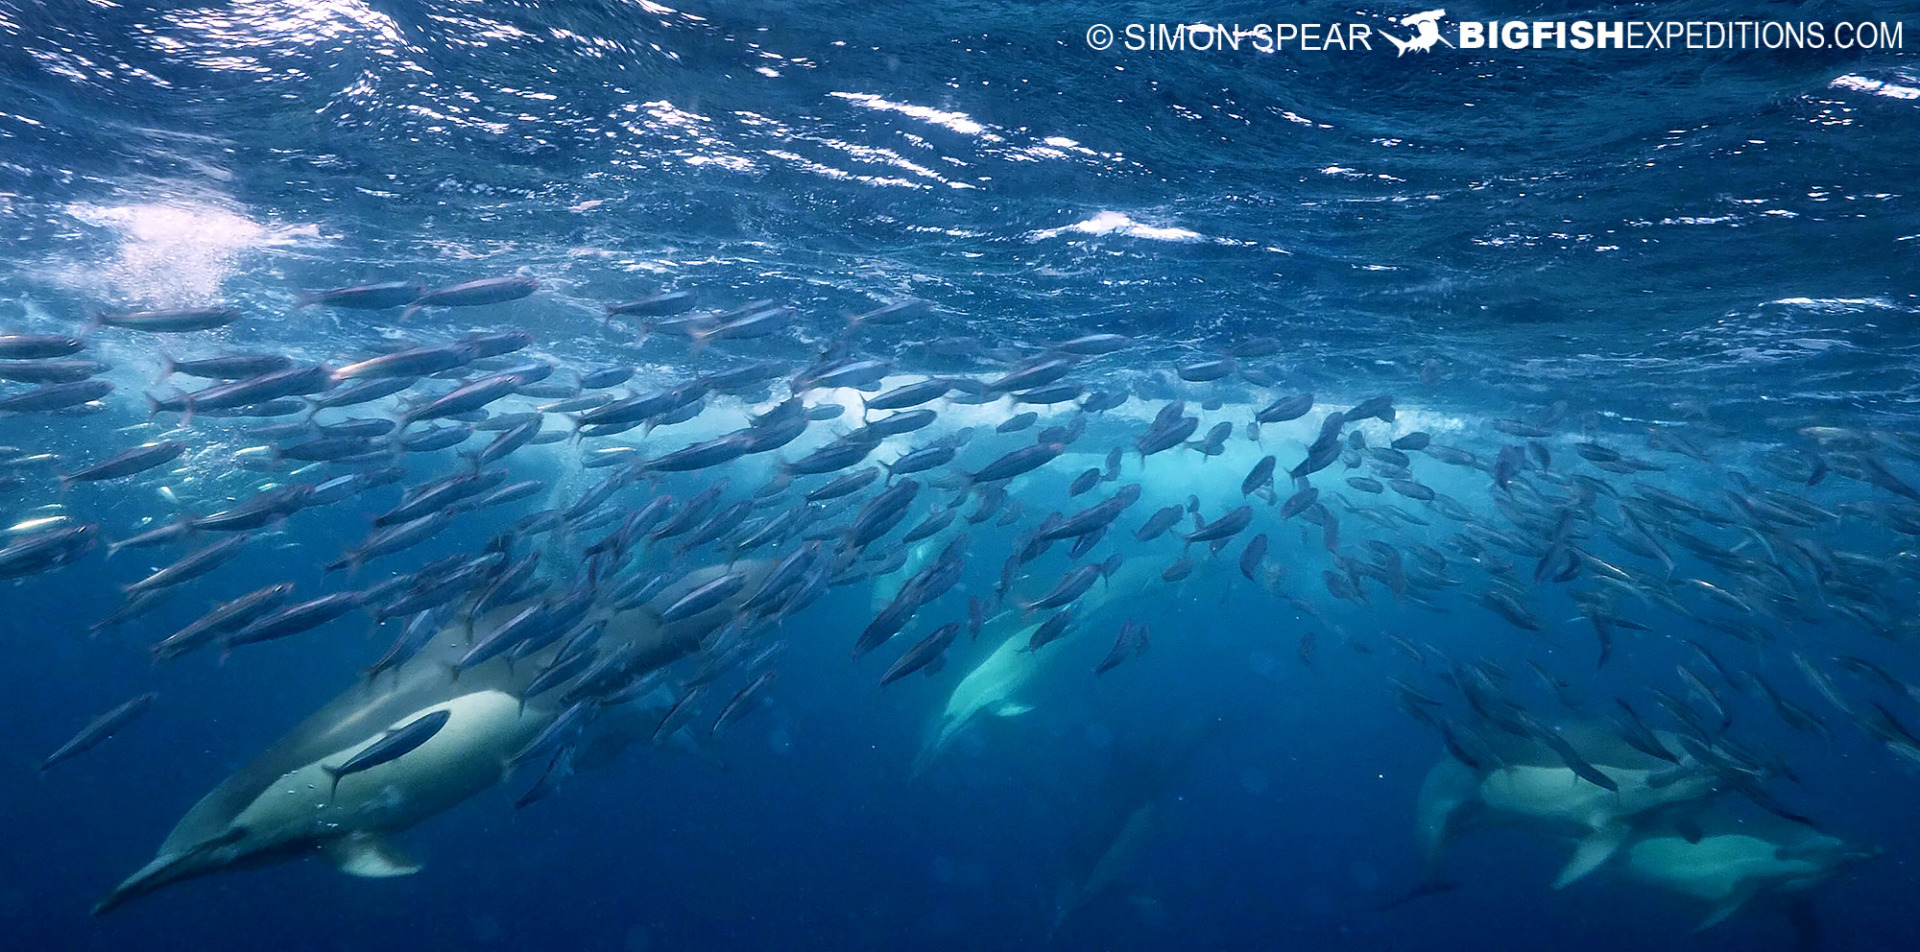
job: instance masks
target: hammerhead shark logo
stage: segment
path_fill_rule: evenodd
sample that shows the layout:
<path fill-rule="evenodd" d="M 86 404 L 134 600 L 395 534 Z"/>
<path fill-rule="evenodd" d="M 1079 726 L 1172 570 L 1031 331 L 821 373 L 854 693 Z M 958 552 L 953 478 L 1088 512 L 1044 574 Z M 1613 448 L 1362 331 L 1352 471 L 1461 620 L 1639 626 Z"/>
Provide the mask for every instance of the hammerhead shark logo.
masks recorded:
<path fill-rule="evenodd" d="M 1444 43 L 1450 47 L 1454 46 L 1439 33 L 1438 22 L 1447 15 L 1445 9 L 1434 9 L 1409 15 L 1399 19 L 1399 25 L 1415 28 L 1415 35 L 1404 41 L 1382 31 L 1381 35 L 1386 37 L 1397 49 L 1396 59 L 1410 50 L 1416 52 L 1430 52 L 1436 43 Z"/>

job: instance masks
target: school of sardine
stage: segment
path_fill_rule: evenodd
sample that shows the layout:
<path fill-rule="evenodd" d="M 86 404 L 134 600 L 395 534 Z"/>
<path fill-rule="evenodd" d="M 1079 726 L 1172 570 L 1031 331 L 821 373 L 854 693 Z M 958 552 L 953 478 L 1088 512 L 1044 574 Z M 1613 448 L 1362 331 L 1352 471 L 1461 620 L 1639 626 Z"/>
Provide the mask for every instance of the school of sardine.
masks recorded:
<path fill-rule="evenodd" d="M 1895 759 L 1920 762 L 1920 693 L 1899 652 L 1920 630 L 1911 606 L 1920 576 L 1920 434 L 1812 425 L 1782 429 L 1772 446 L 1727 448 L 1703 425 L 1630 426 L 1557 403 L 1430 435 L 1403 420 L 1437 418 L 1443 390 L 1406 407 L 1387 393 L 1336 404 L 1281 387 L 1263 361 L 1284 343 L 1260 341 L 1170 367 L 1181 396 L 1144 401 L 1112 369 L 1139 345 L 1116 333 L 1023 343 L 900 341 L 934 305 L 915 299 L 817 323 L 780 300 L 704 310 L 696 293 L 674 290 L 605 306 L 611 324 L 685 344 L 679 376 L 545 353 L 539 335 L 516 329 L 436 335 L 415 311 L 490 306 L 497 316 L 541 284 L 510 275 L 431 288 L 408 280 L 304 293 L 298 306 L 396 314 L 404 341 L 370 335 L 364 349 L 314 356 L 226 351 L 204 339 L 257 316 L 232 306 L 102 312 L 73 335 L 0 333 L 0 415 L 114 428 L 112 450 L 73 459 L 30 445 L 0 446 L 0 499 L 16 517 L 0 544 L 0 574 L 16 599 L 36 599 L 36 578 L 85 566 L 122 586 L 120 606 L 77 606 L 78 622 L 148 643 L 156 666 L 286 638 L 321 639 L 352 616 L 393 633 L 392 647 L 367 660 L 369 679 L 408 663 L 441 628 L 464 620 L 476 634 L 444 672 L 452 680 L 499 657 L 540 659 L 521 699 L 560 697 L 565 711 L 514 760 L 548 767 L 529 803 L 566 779 L 585 723 L 665 689 L 655 734 L 721 734 L 789 684 L 774 679 L 785 623 L 838 585 L 871 585 L 876 609 L 861 628 L 810 630 L 870 668 L 877 691 L 907 676 L 955 680 L 943 659 L 998 618 L 1015 620 L 1028 653 L 1058 652 L 1060 639 L 1112 641 L 1088 679 L 1151 662 L 1145 604 L 1177 595 L 1195 573 L 1235 576 L 1300 620 L 1267 631 L 1309 665 L 1328 634 L 1376 655 L 1383 693 L 1432 732 L 1460 796 L 1527 814 L 1488 785 L 1526 769 L 1549 769 L 1614 804 L 1562 879 L 1607 861 L 1641 865 L 1714 839 L 1703 822 L 1671 808 L 1742 801 L 1785 824 L 1779 843 L 1819 836 L 1827 819 L 1795 799 L 1796 764 L 1767 742 L 1774 724 L 1821 739 L 1858 731 Z M 365 535 L 344 551 L 324 553 L 326 588 L 249 576 L 248 553 L 318 511 L 365 513 Z M 1384 604 L 1462 616 L 1553 649 L 1521 669 L 1359 621 Z M 648 660 L 597 645 L 605 611 L 640 607 L 669 624 L 723 608 L 728 620 L 685 653 Z M 1669 675 L 1607 698 L 1575 689 L 1582 677 L 1651 642 L 1679 639 L 1688 655 Z M 111 334 L 175 351 L 143 396 L 88 356 L 91 341 Z M 445 710 L 396 726 L 350 761 L 326 767 L 333 783 L 414 753 L 448 721 Z M 126 733 L 168 700 L 150 691 L 107 710 L 42 763 L 46 770 Z M 1109 630 L 1090 630 L 1075 614 L 1127 565 L 1140 572 L 1123 597 L 1142 609 Z M 121 493 L 141 522 L 82 522 L 67 514 L 74 496 Z M 1170 484 L 1181 464 L 1248 451 L 1259 461 L 1201 484 Z M 244 491 L 175 500 L 179 474 L 212 468 Z M 199 604 L 196 622 L 153 633 L 143 621 L 168 600 Z M 490 542 L 423 563 L 411 553 L 448 531 Z M 1444 889 L 1436 852 L 1449 814 L 1436 806 L 1431 876 L 1416 894 Z M 222 600 L 206 595 L 210 578 L 245 579 L 246 594 Z M 1561 599 L 1574 605 L 1587 647 L 1569 647 Z M 1152 639 L 1183 637 L 1161 622 Z"/>

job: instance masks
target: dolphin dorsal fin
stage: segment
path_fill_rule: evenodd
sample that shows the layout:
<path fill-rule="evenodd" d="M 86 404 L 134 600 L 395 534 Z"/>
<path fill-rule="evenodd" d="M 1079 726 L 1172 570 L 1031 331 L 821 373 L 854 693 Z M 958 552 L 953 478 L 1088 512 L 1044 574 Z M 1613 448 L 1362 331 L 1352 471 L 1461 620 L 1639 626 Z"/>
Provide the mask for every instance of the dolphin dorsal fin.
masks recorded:
<path fill-rule="evenodd" d="M 401 852 L 388 841 L 376 834 L 361 832 L 344 837 L 323 847 L 324 854 L 342 872 L 353 876 L 369 878 L 386 878 L 409 875 L 419 872 L 422 866 Z"/>

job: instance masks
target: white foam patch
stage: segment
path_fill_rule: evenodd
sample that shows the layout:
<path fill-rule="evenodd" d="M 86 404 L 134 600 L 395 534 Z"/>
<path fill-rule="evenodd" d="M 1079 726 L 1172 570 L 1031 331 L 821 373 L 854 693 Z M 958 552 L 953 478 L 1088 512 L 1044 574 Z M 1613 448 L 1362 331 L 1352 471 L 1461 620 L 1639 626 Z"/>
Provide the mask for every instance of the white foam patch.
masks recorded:
<path fill-rule="evenodd" d="M 1095 235 L 1117 234 L 1144 239 L 1177 242 L 1190 242 L 1202 240 L 1203 236 L 1189 229 L 1174 227 L 1162 227 L 1143 224 L 1122 213 L 1113 211 L 1103 211 L 1089 219 L 1063 228 L 1047 229 L 1034 232 L 1031 237 L 1037 240 L 1049 240 L 1068 233 Z"/>
<path fill-rule="evenodd" d="M 962 134 L 979 137 L 986 141 L 1000 141 L 1000 137 L 986 132 L 986 128 L 963 113 L 944 111 L 922 106 L 894 102 L 872 94 L 844 92 L 831 92 L 830 96 L 851 102 L 870 109 L 893 112 L 943 127 Z"/>
<path fill-rule="evenodd" d="M 1770 303 L 1824 312 L 1847 312 L 1866 307 L 1889 309 L 1895 307 L 1892 302 L 1884 298 L 1875 297 L 1863 298 L 1824 298 L 1790 297 L 1776 300 Z"/>
<path fill-rule="evenodd" d="M 243 253 L 261 248 L 319 239 L 317 226 L 270 227 L 250 218 L 237 209 L 183 199 L 120 205 L 68 204 L 66 213 L 84 224 L 114 232 L 120 241 L 114 257 L 103 265 L 86 269 L 86 282 L 103 296 L 128 306 L 171 307 L 217 303 L 226 281 L 241 269 Z"/>
<path fill-rule="evenodd" d="M 1830 81 L 1830 88 L 1847 89 L 1900 100 L 1911 100 L 1920 99 L 1920 87 L 1897 84 L 1852 74 L 1847 74 Z"/>

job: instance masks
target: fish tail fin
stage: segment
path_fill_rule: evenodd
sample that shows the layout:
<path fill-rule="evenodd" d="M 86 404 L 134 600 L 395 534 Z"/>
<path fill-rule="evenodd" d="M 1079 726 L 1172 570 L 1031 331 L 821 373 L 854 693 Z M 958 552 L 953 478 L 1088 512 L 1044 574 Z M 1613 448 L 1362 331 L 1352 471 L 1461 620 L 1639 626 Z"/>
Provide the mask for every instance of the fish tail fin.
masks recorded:
<path fill-rule="evenodd" d="M 398 322 L 404 322 L 410 319 L 412 315 L 421 309 L 424 305 L 419 301 L 415 301 L 407 306 L 398 318 Z"/>
<path fill-rule="evenodd" d="M 175 373 L 177 368 L 177 361 L 164 351 L 159 354 L 161 375 L 157 383 L 163 383 Z"/>

